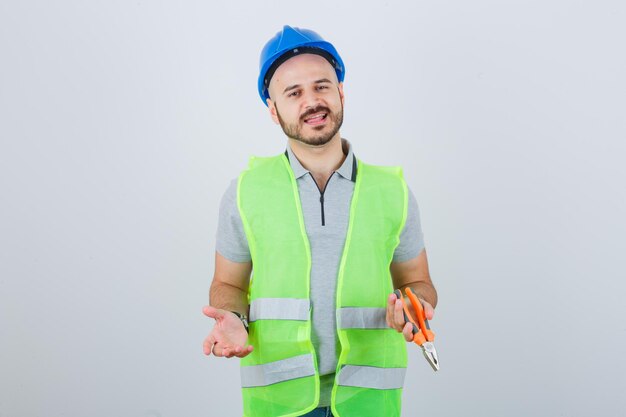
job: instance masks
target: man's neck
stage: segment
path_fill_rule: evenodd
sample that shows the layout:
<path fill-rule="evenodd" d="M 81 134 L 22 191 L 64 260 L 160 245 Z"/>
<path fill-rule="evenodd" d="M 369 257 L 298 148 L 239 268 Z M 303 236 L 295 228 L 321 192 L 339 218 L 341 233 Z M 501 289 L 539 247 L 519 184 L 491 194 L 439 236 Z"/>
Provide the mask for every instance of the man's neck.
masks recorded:
<path fill-rule="evenodd" d="M 338 131 L 334 138 L 323 146 L 310 146 L 289 138 L 289 145 L 292 151 L 304 168 L 311 172 L 319 186 L 323 186 L 333 172 L 339 168 L 345 160 L 346 156 L 343 151 L 342 141 Z"/>

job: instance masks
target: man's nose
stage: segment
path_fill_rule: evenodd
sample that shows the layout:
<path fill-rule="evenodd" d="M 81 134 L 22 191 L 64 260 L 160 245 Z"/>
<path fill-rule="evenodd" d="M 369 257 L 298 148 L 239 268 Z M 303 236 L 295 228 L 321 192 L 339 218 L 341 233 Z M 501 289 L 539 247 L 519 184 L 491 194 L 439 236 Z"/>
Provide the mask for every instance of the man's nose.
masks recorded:
<path fill-rule="evenodd" d="M 309 108 L 313 108 L 317 106 L 320 102 L 321 100 L 321 96 L 319 92 L 315 90 L 308 90 L 303 94 L 302 98 L 304 107 L 308 109 Z"/>

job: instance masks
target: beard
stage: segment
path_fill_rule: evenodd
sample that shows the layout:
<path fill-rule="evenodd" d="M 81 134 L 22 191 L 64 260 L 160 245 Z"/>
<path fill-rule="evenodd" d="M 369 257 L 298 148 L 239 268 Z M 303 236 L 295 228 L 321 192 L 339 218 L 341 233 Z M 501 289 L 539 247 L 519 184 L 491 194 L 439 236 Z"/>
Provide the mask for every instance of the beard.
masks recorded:
<path fill-rule="evenodd" d="M 277 106 L 276 110 L 280 125 L 286 135 L 292 139 L 311 146 L 320 146 L 324 145 L 332 140 L 339 130 L 343 122 L 343 104 L 340 110 L 336 113 L 331 112 L 329 108 L 321 105 L 307 111 L 302 115 L 297 123 L 290 124 L 285 122 L 280 115 Z M 318 134 L 313 133 L 309 136 L 303 136 L 301 126 L 305 118 L 318 112 L 326 112 L 328 123 L 321 126 L 314 126 L 312 129 L 322 131 L 327 129 L 326 133 L 321 132 Z"/>

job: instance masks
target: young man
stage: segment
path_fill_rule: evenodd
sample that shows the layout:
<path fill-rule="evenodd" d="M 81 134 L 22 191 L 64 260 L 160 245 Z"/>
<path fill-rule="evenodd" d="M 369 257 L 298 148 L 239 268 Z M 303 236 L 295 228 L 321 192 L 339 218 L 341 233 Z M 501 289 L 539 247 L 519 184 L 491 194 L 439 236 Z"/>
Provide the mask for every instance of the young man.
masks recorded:
<path fill-rule="evenodd" d="M 340 137 L 344 103 L 344 65 L 335 48 L 313 31 L 286 26 L 262 49 L 259 92 L 274 122 L 280 125 L 288 140 L 286 153 L 272 157 L 252 158 L 248 167 L 231 185 L 222 199 L 216 246 L 216 269 L 210 292 L 210 304 L 203 313 L 217 321 L 203 345 L 206 355 L 242 358 L 241 375 L 245 416 L 399 416 L 406 361 L 406 341 L 413 340 L 411 324 L 404 321 L 401 304 L 392 291 L 409 287 L 420 297 L 428 319 L 432 319 L 438 296 L 430 278 L 416 200 L 404 182 L 400 168 L 368 165 L 355 158 L 350 142 Z"/>

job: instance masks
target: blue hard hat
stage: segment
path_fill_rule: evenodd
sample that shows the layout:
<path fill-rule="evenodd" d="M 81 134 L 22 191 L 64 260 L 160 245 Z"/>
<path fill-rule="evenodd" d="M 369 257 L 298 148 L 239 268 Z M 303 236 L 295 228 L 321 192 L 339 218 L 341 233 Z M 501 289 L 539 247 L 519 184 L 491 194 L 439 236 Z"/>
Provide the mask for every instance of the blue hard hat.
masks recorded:
<path fill-rule="evenodd" d="M 285 25 L 282 31 L 278 32 L 273 38 L 269 40 L 261 51 L 260 62 L 260 73 L 258 81 L 258 90 L 263 102 L 267 105 L 266 100 L 269 96 L 268 88 L 271 79 L 276 69 L 283 63 L 291 57 L 304 53 L 310 53 L 319 55 L 327 59 L 335 69 L 339 82 L 343 82 L 345 71 L 343 62 L 333 45 L 328 42 L 324 41 L 322 37 L 312 30 L 298 28 Z"/>

